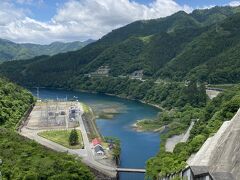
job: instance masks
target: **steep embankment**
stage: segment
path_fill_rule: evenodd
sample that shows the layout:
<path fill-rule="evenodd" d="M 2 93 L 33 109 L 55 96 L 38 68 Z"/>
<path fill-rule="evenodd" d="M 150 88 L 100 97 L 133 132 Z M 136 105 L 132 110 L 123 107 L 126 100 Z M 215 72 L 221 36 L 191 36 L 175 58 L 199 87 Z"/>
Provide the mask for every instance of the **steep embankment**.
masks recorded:
<path fill-rule="evenodd" d="M 240 102 L 240 86 L 235 86 L 237 87 L 230 88 L 226 90 L 211 101 L 207 103 L 206 107 L 202 107 L 197 115 L 200 119 L 195 123 L 190 133 L 189 140 L 183 144 L 183 142 L 176 145 L 172 153 L 165 151 L 164 142 L 161 145 L 160 151 L 157 156 L 149 160 L 147 164 L 148 175 L 151 177 L 164 176 L 171 173 L 180 171 L 182 169 L 186 166 L 186 162 L 190 155 L 197 152 L 201 147 L 207 138 L 212 136 L 212 134 L 216 133 L 223 123 L 226 125 L 228 124 L 224 121 L 229 121 L 235 114 L 238 111 Z M 204 150 L 198 151 L 201 155 L 196 157 L 200 157 L 194 162 L 200 163 L 202 159 L 204 164 L 206 163 L 204 157 L 210 154 L 211 155 L 218 157 L 218 155 L 223 156 L 228 154 L 223 153 L 216 154 L 208 153 L 213 149 L 215 144 L 221 148 L 224 143 L 220 144 L 215 141 L 212 144 L 209 140 L 205 143 L 209 145 Z M 236 145 L 227 143 L 229 141 L 225 138 L 230 137 L 226 134 L 231 133 L 233 138 L 237 130 L 231 129 L 225 134 L 227 137 L 218 138 L 220 141 L 225 139 L 226 147 L 227 145 L 229 149 L 233 150 Z M 228 164 L 232 163 L 231 167 L 233 166 L 239 169 L 240 166 L 231 161 L 225 163 L 223 158 L 222 164 Z M 190 113 L 186 113 L 187 111 L 182 112 L 189 117 Z M 233 170 L 227 169 L 230 173 Z M 221 157 L 216 161 L 220 161 Z M 169 117 L 173 116 L 170 113 Z M 220 131 L 225 129 L 221 129 Z"/>
<path fill-rule="evenodd" d="M 15 129 L 19 121 L 24 114 L 30 107 L 33 103 L 34 101 L 33 97 L 30 92 L 27 91 L 20 87 L 1 78 L 0 79 L 0 126 L 3 127 L 11 129 Z"/>
<path fill-rule="evenodd" d="M 191 131 L 193 127 L 195 122 L 193 120 L 190 125 L 186 132 L 182 133 L 183 134 L 173 136 L 167 139 L 165 146 L 166 151 L 169 152 L 173 152 L 174 149 L 177 144 L 181 142 L 187 142 L 189 138 L 190 134 L 190 130 Z"/>
<path fill-rule="evenodd" d="M 47 149 L 41 146 L 34 142 L 24 138 L 20 136 L 14 130 L 27 109 L 29 108 L 34 101 L 31 93 L 16 85 L 0 78 L 0 151 L 1 167 L 0 165 L 1 177 L 4 179 L 57 179 L 61 178 L 66 179 L 94 179 L 88 168 L 83 165 L 80 161 L 75 159 L 75 158 L 64 153 L 58 153 Z"/>
<path fill-rule="evenodd" d="M 239 179 L 237 178 L 240 177 L 240 169 L 239 158 L 240 150 L 239 152 L 240 147 L 239 136 L 240 130 L 239 132 L 240 120 L 240 110 L 238 110 L 234 117 L 229 121 L 224 122 L 222 126 L 214 136 L 207 139 L 207 140 L 195 156 L 188 161 L 188 165 L 193 166 L 203 166 L 207 167 L 210 173 L 212 174 L 223 173 L 221 174 L 227 173 L 232 174 L 235 179 Z"/>

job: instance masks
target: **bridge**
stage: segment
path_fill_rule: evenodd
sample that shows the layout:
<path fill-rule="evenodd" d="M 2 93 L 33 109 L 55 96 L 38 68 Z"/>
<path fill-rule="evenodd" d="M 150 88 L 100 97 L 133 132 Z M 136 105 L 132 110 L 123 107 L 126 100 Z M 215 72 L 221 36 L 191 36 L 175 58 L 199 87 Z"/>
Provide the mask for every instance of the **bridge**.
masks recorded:
<path fill-rule="evenodd" d="M 119 172 L 123 172 L 136 173 L 146 173 L 146 170 L 145 169 L 141 169 L 127 168 L 116 168 L 116 171 Z"/>

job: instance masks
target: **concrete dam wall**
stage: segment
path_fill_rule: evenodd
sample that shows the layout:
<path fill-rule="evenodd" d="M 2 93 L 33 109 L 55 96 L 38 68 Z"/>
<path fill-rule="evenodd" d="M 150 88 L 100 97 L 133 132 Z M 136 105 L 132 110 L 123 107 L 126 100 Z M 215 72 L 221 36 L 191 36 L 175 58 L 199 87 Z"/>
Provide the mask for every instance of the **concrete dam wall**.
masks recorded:
<path fill-rule="evenodd" d="M 195 155 L 188 160 L 188 165 L 196 167 L 207 167 L 208 171 L 213 177 L 221 174 L 221 179 L 236 179 L 236 180 L 240 179 L 240 108 L 231 121 L 225 121 L 221 127 L 215 135 L 207 139 L 207 140 L 201 148 Z"/>

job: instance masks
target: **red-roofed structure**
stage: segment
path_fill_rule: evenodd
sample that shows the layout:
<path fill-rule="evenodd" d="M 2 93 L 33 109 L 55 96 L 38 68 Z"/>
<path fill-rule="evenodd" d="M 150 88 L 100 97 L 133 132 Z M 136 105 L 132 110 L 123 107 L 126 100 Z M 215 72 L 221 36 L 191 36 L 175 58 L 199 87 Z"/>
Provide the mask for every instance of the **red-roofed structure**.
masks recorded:
<path fill-rule="evenodd" d="M 100 145 L 101 145 L 101 141 L 97 138 L 93 139 L 92 142 L 93 146 L 95 146 L 99 144 Z"/>

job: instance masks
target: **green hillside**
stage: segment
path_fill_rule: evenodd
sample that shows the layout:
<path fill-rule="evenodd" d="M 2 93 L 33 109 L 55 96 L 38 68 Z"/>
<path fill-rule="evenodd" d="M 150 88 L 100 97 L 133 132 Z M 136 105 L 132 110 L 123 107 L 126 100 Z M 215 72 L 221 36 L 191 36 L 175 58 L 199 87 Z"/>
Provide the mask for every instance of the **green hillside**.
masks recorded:
<path fill-rule="evenodd" d="M 0 39 L 0 62 L 12 60 L 28 59 L 41 55 L 52 55 L 60 53 L 65 53 L 65 52 L 78 50 L 87 45 L 90 43 L 95 42 L 92 40 L 85 41 L 83 42 L 77 41 L 68 43 L 58 42 L 54 42 L 48 45 L 42 45 L 26 43 L 24 44 L 18 44 L 4 39 Z"/>
<path fill-rule="evenodd" d="M 210 137 L 215 133 L 216 133 L 223 123 L 225 121 L 229 121 L 235 114 L 238 111 L 240 102 L 240 85 L 228 89 L 212 100 L 207 103 L 204 107 L 198 108 L 194 108 L 187 105 L 180 109 L 162 113 L 156 120 L 152 121 L 148 121 L 142 122 L 145 126 L 157 128 L 159 126 L 166 124 L 170 129 L 167 133 L 161 135 L 161 143 L 160 150 L 156 156 L 151 158 L 147 162 L 147 176 L 157 180 L 157 177 L 163 177 L 169 174 L 180 171 L 185 168 L 187 164 L 186 162 L 190 156 L 198 151 L 209 136 Z M 190 123 L 193 119 L 199 119 L 194 125 L 192 130 L 190 132 L 190 136 L 187 142 L 181 142 L 177 144 L 172 152 L 166 152 L 165 146 L 167 138 L 177 135 L 181 134 L 183 132 L 189 127 Z"/>
<path fill-rule="evenodd" d="M 60 153 L 49 150 L 33 141 L 20 136 L 15 130 L 17 125 L 22 117 L 34 102 L 34 99 L 30 92 L 20 87 L 1 78 L 0 79 L 0 156 L 1 162 L 0 166 L 1 178 L 4 179 L 70 179 L 94 179 L 88 168 L 75 158 L 64 153 Z"/>
<path fill-rule="evenodd" d="M 238 43 L 240 38 L 238 34 L 240 18 L 239 7 L 217 7 L 207 10 L 196 10 L 189 14 L 181 11 L 169 17 L 152 20 L 142 21 L 138 21 L 113 31 L 105 36 L 101 39 L 77 51 L 60 54 L 51 57 L 45 56 L 36 58 L 41 60 L 36 61 L 36 59 L 19 62 L 11 62 L 3 63 L 0 68 L 2 74 L 19 83 L 30 86 L 35 85 L 41 86 L 64 87 L 68 85 L 69 80 L 94 72 L 101 66 L 105 65 L 109 66 L 110 70 L 109 75 L 113 77 L 123 76 L 127 76 L 137 70 L 143 70 L 144 77 L 157 79 L 168 80 L 182 81 L 196 78 L 201 81 L 213 83 L 225 83 L 229 81 L 232 83 L 239 82 L 238 70 L 237 66 L 239 62 L 238 55 Z M 229 76 L 224 76 L 227 71 Z M 234 69 L 229 68 L 233 65 Z M 13 74 L 12 68 L 15 70 Z"/>
<path fill-rule="evenodd" d="M 187 45 L 183 51 L 169 62 L 164 68 L 160 70 L 160 76 L 180 80 L 184 78 L 188 78 L 194 75 L 197 79 L 208 82 L 213 83 L 239 82 L 240 78 L 236 75 L 240 70 L 238 64 L 240 63 L 239 59 L 232 59 L 237 56 L 238 56 L 238 52 L 235 50 L 239 48 L 239 43 L 240 37 L 239 33 L 240 25 L 239 21 L 240 19 L 240 14 L 235 14 L 220 24 L 212 27 L 207 31 L 203 33 Z M 232 77 L 223 77 L 224 73 L 230 73 Z M 214 76 L 219 76 L 219 79 L 214 79 Z"/>
<path fill-rule="evenodd" d="M 31 93 L 24 89 L 20 87 L 1 78 L 0 79 L 0 126 L 12 129 L 14 129 L 18 122 L 21 118 L 23 115 L 34 102 L 33 95 L 32 97 Z"/>
<path fill-rule="evenodd" d="M 49 56 L 39 56 L 32 59 L 1 63 L 0 68 L 0 73 L 21 85 L 82 90 L 114 94 L 122 97 L 140 100 L 163 107 L 163 111 L 160 116 L 153 121 L 142 121 L 141 125 L 149 129 L 167 126 L 168 131 L 161 141 L 162 146 L 157 156 L 147 161 L 147 175 L 154 178 L 158 176 L 178 171 L 185 167 L 185 162 L 192 153 L 197 152 L 204 141 L 219 128 L 222 122 L 231 118 L 239 106 L 239 87 L 230 88 L 211 102 L 206 96 L 204 83 L 218 84 L 229 83 L 240 83 L 240 61 L 239 57 L 240 47 L 240 7 L 216 7 L 211 9 L 201 10 L 195 10 L 190 14 L 179 12 L 169 17 L 144 21 L 138 21 L 113 31 L 97 41 L 86 46 L 80 50 Z M 183 133 L 190 124 L 192 119 L 199 119 L 191 132 L 190 140 L 186 143 L 177 145 L 173 153 L 165 152 L 164 145 L 166 138 Z M 97 71 L 104 66 L 110 73 L 98 76 Z M 143 79 L 134 79 L 132 75 L 137 72 L 143 72 Z"/>

